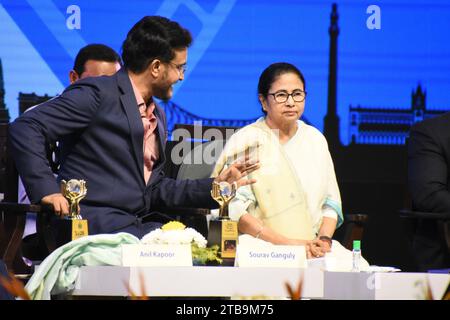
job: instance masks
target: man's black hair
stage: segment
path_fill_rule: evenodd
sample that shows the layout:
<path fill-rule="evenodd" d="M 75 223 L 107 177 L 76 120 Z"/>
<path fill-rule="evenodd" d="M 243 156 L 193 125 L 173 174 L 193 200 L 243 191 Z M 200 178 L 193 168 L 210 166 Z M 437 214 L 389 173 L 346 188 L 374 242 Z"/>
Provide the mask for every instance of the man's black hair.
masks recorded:
<path fill-rule="evenodd" d="M 73 70 L 80 76 L 85 70 L 85 63 L 89 60 L 103 61 L 110 62 L 117 62 L 122 65 L 120 57 L 113 49 L 105 45 L 101 44 L 91 44 L 82 48 L 78 53 L 75 59 Z"/>
<path fill-rule="evenodd" d="M 125 68 L 135 73 L 142 73 L 154 59 L 159 59 L 164 62 L 170 62 L 175 56 L 174 50 L 188 48 L 192 42 L 192 37 L 189 31 L 180 26 L 177 22 L 172 21 L 166 18 L 158 16 L 146 16 L 134 25 L 127 35 L 127 37 L 122 46 L 122 57 Z"/>

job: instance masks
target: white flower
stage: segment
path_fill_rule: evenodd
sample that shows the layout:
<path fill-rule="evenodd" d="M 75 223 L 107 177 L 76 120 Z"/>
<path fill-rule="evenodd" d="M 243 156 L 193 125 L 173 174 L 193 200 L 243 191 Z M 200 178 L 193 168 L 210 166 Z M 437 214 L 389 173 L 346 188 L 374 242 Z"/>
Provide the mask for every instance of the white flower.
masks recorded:
<path fill-rule="evenodd" d="M 206 247 L 207 241 L 203 236 L 194 229 L 190 228 L 186 228 L 182 230 L 169 230 L 163 231 L 162 229 L 158 229 L 154 230 L 147 234 L 141 239 L 141 243 L 146 244 L 190 244 L 195 243 L 202 248 Z"/>

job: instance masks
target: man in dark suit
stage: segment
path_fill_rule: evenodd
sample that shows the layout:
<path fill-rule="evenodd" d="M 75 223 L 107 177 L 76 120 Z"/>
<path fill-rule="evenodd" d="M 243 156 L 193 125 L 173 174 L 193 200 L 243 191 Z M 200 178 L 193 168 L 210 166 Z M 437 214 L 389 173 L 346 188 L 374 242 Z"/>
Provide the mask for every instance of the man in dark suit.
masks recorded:
<path fill-rule="evenodd" d="M 450 112 L 440 116 L 417 123 L 412 127 L 408 144 L 408 182 L 413 204 L 414 211 L 450 214 Z M 413 243 L 414 251 L 420 270 L 425 271 L 432 269 L 450 268 L 450 255 L 445 240 L 438 230 L 436 219 L 420 219 L 418 223 Z"/>
<path fill-rule="evenodd" d="M 187 57 L 187 50 L 192 40 L 190 33 L 177 23 L 163 17 L 147 16 L 140 20 L 129 32 L 122 48 L 123 68 L 114 75 L 80 80 L 71 85 L 59 96 L 22 115 L 10 127 L 10 142 L 16 164 L 32 203 L 51 204 L 57 214 L 68 215 L 68 203 L 60 192 L 59 182 L 64 179 L 83 179 L 87 181 L 88 193 L 80 204 L 83 217 L 89 220 L 89 234 L 128 232 L 140 237 L 160 225 L 156 220 L 155 208 L 179 206 L 212 208 L 218 205 L 210 196 L 211 183 L 225 181 L 231 183 L 235 182 L 240 186 L 255 182 L 244 177 L 258 166 L 247 162 L 235 164 L 214 179 L 181 181 L 165 178 L 162 170 L 165 160 L 166 122 L 164 112 L 153 102 L 153 96 L 162 99 L 170 99 L 173 93 L 172 84 L 183 80 Z M 45 141 L 60 141 L 61 154 L 59 175 L 56 182 L 45 158 Z"/>

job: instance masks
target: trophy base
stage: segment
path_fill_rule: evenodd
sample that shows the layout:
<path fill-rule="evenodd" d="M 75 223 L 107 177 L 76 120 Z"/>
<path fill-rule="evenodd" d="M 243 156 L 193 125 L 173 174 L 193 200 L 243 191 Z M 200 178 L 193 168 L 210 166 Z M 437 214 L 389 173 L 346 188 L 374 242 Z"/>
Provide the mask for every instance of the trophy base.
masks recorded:
<path fill-rule="evenodd" d="M 220 247 L 221 258 L 225 259 L 229 258 L 234 259 L 236 255 L 236 250 L 238 242 L 238 227 L 236 221 L 227 220 L 223 219 L 217 220 L 211 220 L 209 225 L 208 238 L 208 246 L 217 245 Z"/>
<path fill-rule="evenodd" d="M 87 220 L 81 219 L 75 219 L 65 218 L 55 220 L 56 232 L 55 238 L 56 246 L 59 247 L 69 242 L 88 235 L 88 224 Z"/>

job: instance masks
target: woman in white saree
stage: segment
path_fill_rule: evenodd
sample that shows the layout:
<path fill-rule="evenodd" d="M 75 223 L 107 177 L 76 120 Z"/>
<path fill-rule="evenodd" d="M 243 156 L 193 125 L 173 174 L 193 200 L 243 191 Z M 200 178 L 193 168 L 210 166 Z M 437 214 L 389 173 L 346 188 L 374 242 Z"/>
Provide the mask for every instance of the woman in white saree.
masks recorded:
<path fill-rule="evenodd" d="M 240 233 L 247 234 L 274 244 L 295 245 L 305 245 L 308 258 L 313 257 L 321 257 L 330 250 L 335 229 L 343 222 L 340 194 L 336 180 L 333 164 L 325 137 L 316 129 L 299 120 L 304 111 L 306 94 L 304 77 L 296 67 L 287 63 L 274 63 L 264 70 L 260 77 L 258 87 L 258 97 L 266 116 L 256 122 L 241 129 L 231 137 L 217 162 L 213 176 L 237 159 L 246 155 L 260 161 L 260 169 L 251 173 L 249 177 L 257 180 L 256 184 L 239 188 L 229 208 L 231 218 L 237 220 Z"/>

